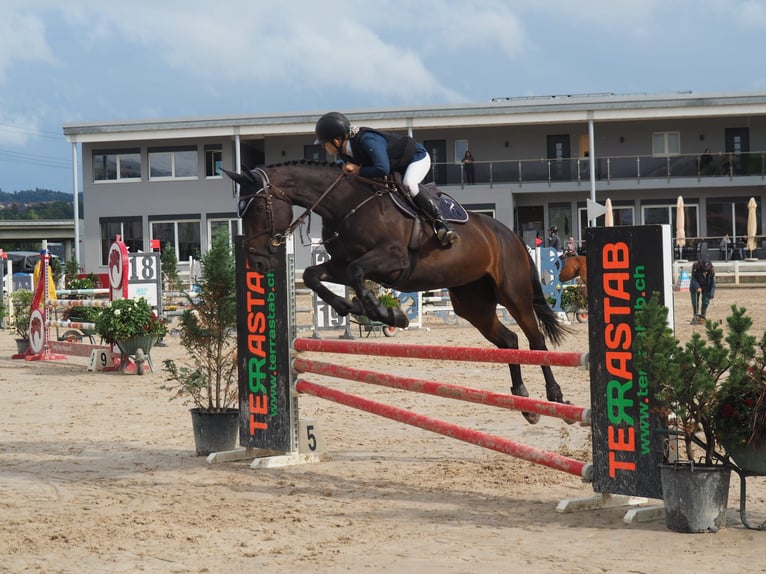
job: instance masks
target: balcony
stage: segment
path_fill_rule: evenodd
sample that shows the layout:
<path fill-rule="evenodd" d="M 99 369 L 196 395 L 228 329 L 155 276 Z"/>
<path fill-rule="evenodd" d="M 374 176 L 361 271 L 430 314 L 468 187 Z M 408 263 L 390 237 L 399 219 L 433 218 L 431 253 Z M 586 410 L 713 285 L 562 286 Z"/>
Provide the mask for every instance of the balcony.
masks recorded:
<path fill-rule="evenodd" d="M 699 154 L 658 157 L 649 155 L 637 156 L 618 156 L 600 157 L 595 160 L 596 180 L 604 182 L 630 182 L 639 183 L 643 180 L 686 180 L 693 179 L 710 184 L 720 180 L 731 181 L 743 177 L 766 179 L 766 151 L 737 154 L 729 153 L 713 154 L 707 162 Z M 541 184 L 567 183 L 586 184 L 590 181 L 590 162 L 588 158 L 542 159 L 478 161 L 474 164 L 475 184 L 492 186 L 496 184 Z M 433 163 L 429 181 L 435 181 L 438 185 L 467 186 L 463 164 L 447 163 Z"/>

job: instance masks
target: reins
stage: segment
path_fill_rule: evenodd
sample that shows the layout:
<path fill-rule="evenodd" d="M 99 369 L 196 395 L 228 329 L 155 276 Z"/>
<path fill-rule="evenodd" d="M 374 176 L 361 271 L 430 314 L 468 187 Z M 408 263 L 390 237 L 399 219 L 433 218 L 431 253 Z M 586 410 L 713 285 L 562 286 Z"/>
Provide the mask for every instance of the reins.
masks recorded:
<path fill-rule="evenodd" d="M 279 233 L 274 229 L 274 222 L 272 210 L 272 197 L 274 196 L 291 205 L 295 205 L 287 193 L 278 187 L 272 184 L 266 171 L 261 168 L 255 168 L 251 172 L 247 172 L 246 177 L 252 177 L 252 173 L 257 174 L 262 184 L 261 188 L 254 194 L 245 198 L 240 198 L 239 216 L 244 217 L 253 200 L 259 197 L 264 198 L 266 211 L 270 224 L 271 230 L 263 232 L 253 237 L 248 238 L 247 242 L 250 243 L 259 236 L 270 233 L 269 250 L 272 251 L 285 242 L 286 238 L 302 225 L 306 220 L 347 174 L 341 172 L 323 193 L 292 222 L 288 226 L 283 232 Z M 359 181 L 369 184 L 377 189 L 375 193 L 365 198 L 355 207 L 348 210 L 340 221 L 339 227 L 343 226 L 347 220 L 357 213 L 359 209 L 372 200 L 390 191 L 389 183 L 365 178 L 358 178 Z M 339 237 L 339 233 L 335 231 L 331 240 Z M 252 248 L 248 248 L 252 252 L 257 251 Z"/>
<path fill-rule="evenodd" d="M 295 229 L 301 225 L 304 221 L 322 201 L 340 182 L 346 175 L 341 171 L 341 172 L 332 183 L 317 199 L 310 207 L 306 208 L 304 212 L 293 222 L 292 222 L 281 236 L 276 235 L 272 238 L 272 242 L 279 236 L 279 242 L 277 245 L 283 242 Z M 280 190 L 279 190 L 282 195 L 286 197 L 284 193 Z M 276 190 L 279 189 L 273 186 L 271 186 Z"/>
<path fill-rule="evenodd" d="M 248 238 L 247 242 L 250 243 L 261 235 L 270 233 L 269 248 L 271 252 L 282 244 L 290 234 L 303 223 L 332 190 L 336 187 L 345 176 L 342 171 L 331 184 L 317 199 L 314 203 L 310 206 L 281 233 L 275 232 L 272 208 L 272 197 L 274 196 L 291 205 L 295 205 L 287 193 L 278 187 L 272 184 L 266 171 L 261 168 L 256 168 L 251 171 L 246 172 L 246 177 L 252 178 L 252 172 L 258 175 L 262 185 L 258 191 L 249 197 L 241 198 L 238 210 L 240 218 L 244 217 L 252 202 L 259 197 L 264 198 L 265 206 L 271 230 L 263 232 L 253 237 Z M 249 246 L 248 250 L 252 252 L 258 252 Z"/>

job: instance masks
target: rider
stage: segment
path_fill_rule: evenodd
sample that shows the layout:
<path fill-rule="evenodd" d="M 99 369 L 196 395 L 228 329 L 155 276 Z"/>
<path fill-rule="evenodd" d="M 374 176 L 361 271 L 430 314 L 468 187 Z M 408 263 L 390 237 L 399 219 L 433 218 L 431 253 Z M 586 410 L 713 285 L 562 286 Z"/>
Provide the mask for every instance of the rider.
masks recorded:
<path fill-rule="evenodd" d="M 328 153 L 339 155 L 344 161 L 343 169 L 345 173 L 355 174 L 367 178 L 382 178 L 395 171 L 402 175 L 402 184 L 420 210 L 433 220 L 437 237 L 445 247 L 459 241 L 459 235 L 448 226 L 441 213 L 436 201 L 426 193 L 420 193 L 419 185 L 431 168 L 431 159 L 425 147 L 410 137 L 379 131 L 369 128 L 352 126 L 346 116 L 337 112 L 331 112 L 324 115 L 317 121 L 315 129 L 317 139 L 315 143 L 322 145 Z"/>
<path fill-rule="evenodd" d="M 561 242 L 560 238 L 558 234 L 558 229 L 556 225 L 552 225 L 549 229 L 548 243 L 548 247 L 555 249 L 559 252 L 561 251 Z"/>

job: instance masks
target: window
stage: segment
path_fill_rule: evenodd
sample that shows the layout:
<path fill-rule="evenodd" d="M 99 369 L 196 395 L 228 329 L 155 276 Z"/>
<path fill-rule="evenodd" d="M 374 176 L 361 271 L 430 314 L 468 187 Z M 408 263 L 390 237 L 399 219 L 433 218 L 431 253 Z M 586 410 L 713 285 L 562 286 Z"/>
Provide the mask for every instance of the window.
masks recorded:
<path fill-rule="evenodd" d="M 192 179 L 198 177 L 197 160 L 197 149 L 193 146 L 179 148 L 150 148 L 148 153 L 149 161 L 149 180 L 168 179 Z"/>
<path fill-rule="evenodd" d="M 636 225 L 633 206 L 623 206 L 615 205 L 612 210 L 614 226 L 627 226 Z M 587 215 L 587 208 L 582 207 L 578 209 L 578 214 L 580 225 L 580 236 L 584 238 L 584 230 L 591 225 Z M 605 222 L 605 215 L 601 215 L 596 220 L 596 226 L 603 226 Z"/>
<path fill-rule="evenodd" d="M 643 224 L 647 225 L 652 224 L 667 224 L 671 225 L 671 234 L 674 239 L 677 235 L 676 224 L 676 202 L 663 205 L 646 205 L 642 206 Z M 685 236 L 689 239 L 699 237 L 699 232 L 698 222 L 699 216 L 699 209 L 697 204 L 684 204 L 685 224 Z"/>
<path fill-rule="evenodd" d="M 105 181 L 123 181 L 127 180 L 140 181 L 141 175 L 141 161 L 140 150 L 136 149 L 134 150 L 104 151 L 94 151 L 93 156 L 93 176 L 94 182 Z"/>
<path fill-rule="evenodd" d="M 222 177 L 221 166 L 222 168 L 222 146 L 219 144 L 215 144 L 211 145 L 205 145 L 205 178 L 218 178 Z"/>
<path fill-rule="evenodd" d="M 238 231 L 238 223 L 239 219 L 234 217 L 229 218 L 209 218 L 208 221 L 209 228 L 208 241 L 208 245 L 212 244 L 213 239 L 220 228 L 224 228 L 227 229 L 229 239 L 229 243 L 232 249 L 234 245 L 234 239 L 237 235 Z"/>
<path fill-rule="evenodd" d="M 104 218 L 100 220 L 101 262 L 102 265 L 108 265 L 108 254 L 111 246 L 114 242 L 117 235 L 119 235 L 129 251 L 134 252 L 143 250 L 143 233 L 141 217 L 118 218 Z"/>
<path fill-rule="evenodd" d="M 201 251 L 200 232 L 200 219 L 194 219 L 153 221 L 150 223 L 151 227 L 151 239 L 159 239 L 163 246 L 168 243 L 172 244 L 176 252 L 179 262 L 185 261 L 191 258 L 199 259 Z"/>
<path fill-rule="evenodd" d="M 455 152 L 454 161 L 457 164 L 461 163 L 466 151 L 469 149 L 469 144 L 468 140 L 455 140 L 454 147 Z"/>
<path fill-rule="evenodd" d="M 662 156 L 662 157 L 678 155 L 681 153 L 680 146 L 680 132 L 654 132 L 652 135 L 652 147 L 654 156 Z"/>

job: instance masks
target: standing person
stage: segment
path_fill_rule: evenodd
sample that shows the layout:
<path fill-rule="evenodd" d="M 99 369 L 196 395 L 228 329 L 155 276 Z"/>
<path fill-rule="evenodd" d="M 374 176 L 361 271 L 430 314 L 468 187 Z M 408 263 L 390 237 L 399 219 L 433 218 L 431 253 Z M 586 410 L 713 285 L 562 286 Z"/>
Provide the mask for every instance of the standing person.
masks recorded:
<path fill-rule="evenodd" d="M 470 150 L 466 150 L 462 161 L 464 168 L 464 175 L 466 183 L 470 184 L 474 184 L 475 180 L 475 173 L 474 158 Z"/>
<path fill-rule="evenodd" d="M 722 239 L 719 245 L 720 256 L 721 260 L 724 260 L 728 261 L 731 257 L 732 253 L 730 246 L 730 239 L 727 233 Z"/>
<path fill-rule="evenodd" d="M 402 174 L 402 185 L 412 198 L 416 206 L 433 221 L 436 235 L 443 246 L 448 246 L 460 240 L 458 234 L 449 227 L 442 215 L 436 201 L 425 192 L 421 193 L 420 184 L 429 172 L 431 165 L 431 159 L 425 147 L 410 137 L 375 130 L 371 128 L 352 126 L 346 116 L 336 111 L 323 115 L 315 125 L 316 143 L 321 144 L 328 153 L 338 155 L 344 161 L 343 168 L 344 173 L 357 175 L 367 178 L 381 178 L 396 172 Z"/>
<path fill-rule="evenodd" d="M 542 246 L 543 242 L 543 240 L 540 235 L 540 231 L 536 232 L 535 241 L 535 247 L 539 247 Z"/>
<path fill-rule="evenodd" d="M 548 247 L 556 249 L 559 253 L 561 250 L 561 242 L 560 238 L 557 233 L 557 225 L 552 225 L 549 229 L 548 243 Z"/>
<path fill-rule="evenodd" d="M 711 300 L 714 298 L 716 286 L 715 279 L 715 271 L 714 267 L 709 259 L 703 257 L 693 264 L 692 268 L 689 288 L 694 315 L 691 324 L 704 324 L 706 320 L 706 312 Z"/>

